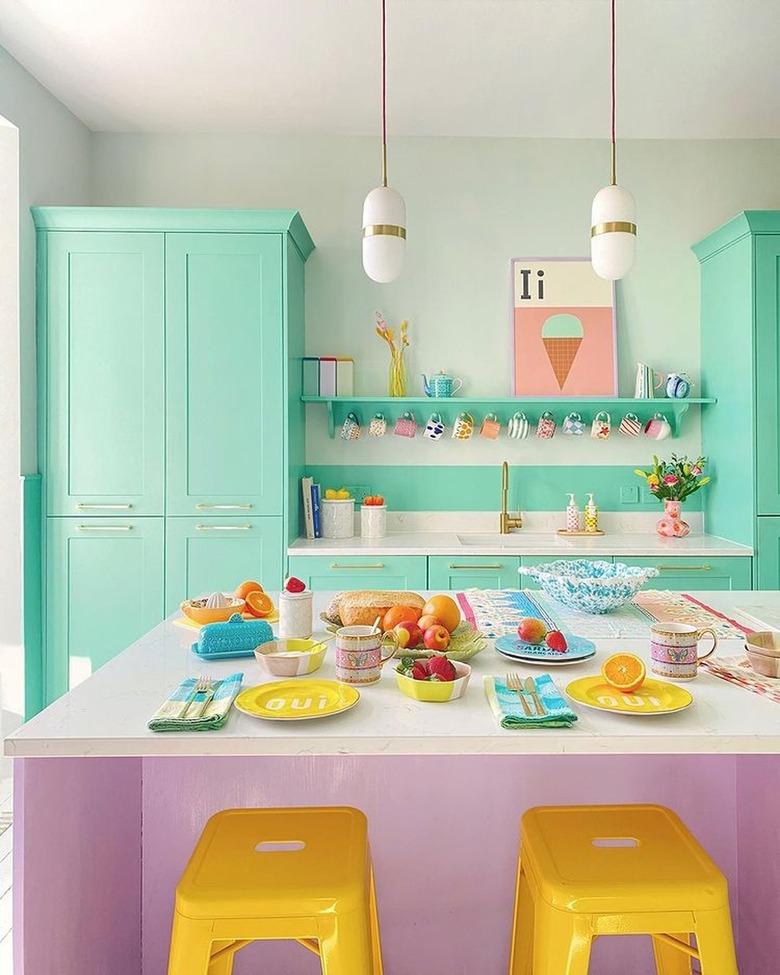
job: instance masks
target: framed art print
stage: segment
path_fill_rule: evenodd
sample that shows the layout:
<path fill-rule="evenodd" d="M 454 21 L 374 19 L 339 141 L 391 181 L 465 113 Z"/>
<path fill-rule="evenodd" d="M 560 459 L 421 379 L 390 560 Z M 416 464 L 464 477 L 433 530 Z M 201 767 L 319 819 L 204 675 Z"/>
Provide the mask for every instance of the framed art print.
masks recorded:
<path fill-rule="evenodd" d="M 617 358 L 614 283 L 597 277 L 588 258 L 552 258 L 524 259 L 516 258 L 511 261 L 512 328 L 514 340 L 514 396 L 617 396 Z"/>

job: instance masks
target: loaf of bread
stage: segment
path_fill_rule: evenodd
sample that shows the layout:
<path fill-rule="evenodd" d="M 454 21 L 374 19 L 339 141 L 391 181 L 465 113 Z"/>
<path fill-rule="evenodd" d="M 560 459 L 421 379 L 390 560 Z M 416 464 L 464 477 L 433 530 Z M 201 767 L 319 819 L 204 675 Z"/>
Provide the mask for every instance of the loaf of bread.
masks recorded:
<path fill-rule="evenodd" d="M 425 600 L 418 594 L 411 592 L 366 590 L 362 591 L 345 592 L 338 595 L 329 609 L 329 614 L 338 615 L 342 625 L 373 625 L 377 617 L 383 617 L 392 606 L 408 606 L 422 610 Z"/>

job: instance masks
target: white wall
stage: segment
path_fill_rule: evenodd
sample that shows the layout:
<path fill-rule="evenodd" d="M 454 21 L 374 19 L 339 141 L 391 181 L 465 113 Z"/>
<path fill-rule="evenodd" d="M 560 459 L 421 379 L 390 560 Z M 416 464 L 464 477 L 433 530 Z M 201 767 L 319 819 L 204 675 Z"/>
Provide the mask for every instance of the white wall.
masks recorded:
<path fill-rule="evenodd" d="M 376 286 L 363 275 L 360 256 L 361 200 L 378 179 L 377 141 L 367 138 L 96 134 L 93 141 L 93 201 L 98 204 L 240 207 L 298 207 L 318 246 L 307 267 L 307 350 L 313 354 L 354 354 L 357 364 L 357 392 L 366 393 L 385 389 L 386 349 L 373 334 L 373 311 L 378 305 L 392 323 L 408 317 L 413 341 L 410 374 L 443 368 L 464 377 L 472 394 L 510 395 L 508 268 L 509 257 L 588 254 L 591 196 L 608 178 L 608 148 L 605 141 L 409 138 L 390 142 L 391 181 L 406 197 L 408 212 L 407 267 L 394 285 Z M 620 176 L 637 198 L 639 210 L 638 260 L 619 292 L 619 363 L 622 394 L 632 396 L 634 363 L 640 358 L 668 371 L 686 369 L 698 375 L 698 270 L 689 245 L 743 208 L 780 207 L 780 141 L 726 141 L 692 142 L 634 141 L 620 147 Z M 418 437 L 403 448 L 370 438 L 347 444 L 326 439 L 322 412 L 310 407 L 308 460 L 313 463 L 431 463 L 432 449 L 440 462 L 491 464 L 506 450 L 499 442 L 429 444 Z M 523 457 L 531 464 L 636 464 L 648 461 L 648 443 L 615 438 L 599 445 L 558 437 L 550 443 L 522 445 Z M 699 449 L 698 419 L 694 417 L 676 448 L 693 452 Z"/>

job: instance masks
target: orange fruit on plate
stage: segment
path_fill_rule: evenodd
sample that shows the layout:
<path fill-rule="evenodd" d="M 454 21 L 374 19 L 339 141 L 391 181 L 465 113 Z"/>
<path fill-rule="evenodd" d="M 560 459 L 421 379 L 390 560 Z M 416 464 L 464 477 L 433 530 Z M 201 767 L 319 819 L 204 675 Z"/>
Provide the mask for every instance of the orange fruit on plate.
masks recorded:
<path fill-rule="evenodd" d="M 247 612 L 256 617 L 262 618 L 270 615 L 273 610 L 273 603 L 270 597 L 264 592 L 260 590 L 256 590 L 248 593 L 245 598 Z"/>
<path fill-rule="evenodd" d="M 399 605 L 391 607 L 385 614 L 382 621 L 382 629 L 387 632 L 391 630 L 398 624 L 404 622 L 417 622 L 422 612 L 417 608 Z"/>
<path fill-rule="evenodd" d="M 235 596 L 242 599 L 246 599 L 248 594 L 255 591 L 264 592 L 263 588 L 261 584 L 255 581 L 248 580 L 241 583 L 235 590 Z"/>
<path fill-rule="evenodd" d="M 449 596 L 443 594 L 432 597 L 425 605 L 422 612 L 422 616 L 434 616 L 451 634 L 461 621 L 461 613 L 457 603 Z"/>
<path fill-rule="evenodd" d="M 622 691 L 630 693 L 639 689 L 646 677 L 646 668 L 642 659 L 631 653 L 620 652 L 612 655 L 603 663 L 601 671 L 604 680 L 611 686 Z"/>

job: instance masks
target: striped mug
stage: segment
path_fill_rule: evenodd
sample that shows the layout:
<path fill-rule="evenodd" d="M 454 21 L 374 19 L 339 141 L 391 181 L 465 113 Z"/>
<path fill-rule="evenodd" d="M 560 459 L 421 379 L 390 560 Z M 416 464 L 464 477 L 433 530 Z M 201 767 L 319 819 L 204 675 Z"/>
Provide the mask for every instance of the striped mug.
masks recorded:
<path fill-rule="evenodd" d="M 513 439 L 526 439 L 529 434 L 529 422 L 526 415 L 523 411 L 517 411 L 508 422 L 507 429 L 508 436 Z"/>

